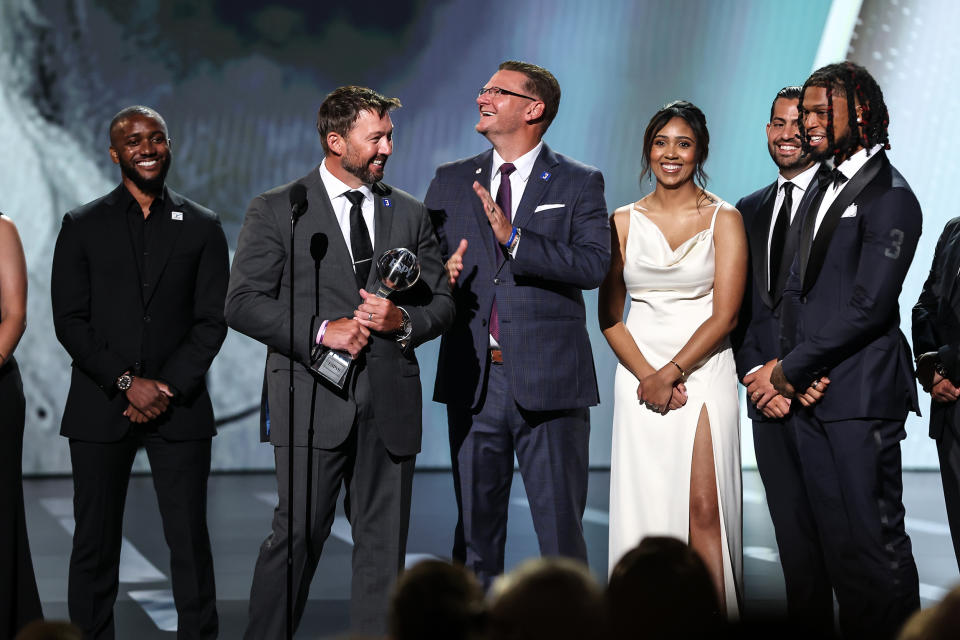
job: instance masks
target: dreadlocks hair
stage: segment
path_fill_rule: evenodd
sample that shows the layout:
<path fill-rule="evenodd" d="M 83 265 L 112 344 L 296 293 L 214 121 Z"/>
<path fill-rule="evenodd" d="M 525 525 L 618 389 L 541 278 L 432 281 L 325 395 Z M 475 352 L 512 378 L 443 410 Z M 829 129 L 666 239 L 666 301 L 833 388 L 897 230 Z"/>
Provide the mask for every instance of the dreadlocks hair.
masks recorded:
<path fill-rule="evenodd" d="M 844 96 L 847 100 L 849 128 L 855 133 L 857 142 L 869 152 L 872 147 L 879 144 L 885 149 L 890 149 L 888 133 L 889 117 L 881 89 L 875 80 L 865 68 L 855 63 L 847 61 L 828 65 L 813 72 L 803 85 L 800 96 L 800 107 L 799 130 L 804 152 L 809 153 L 811 150 L 808 144 L 804 126 L 803 101 L 807 87 L 820 87 L 826 89 L 828 104 L 827 114 L 828 122 L 827 131 L 828 145 L 834 156 L 836 162 L 850 149 L 838 147 L 834 135 L 834 121 L 833 98 L 834 94 Z M 861 109 L 860 125 L 855 108 L 859 105 Z"/>

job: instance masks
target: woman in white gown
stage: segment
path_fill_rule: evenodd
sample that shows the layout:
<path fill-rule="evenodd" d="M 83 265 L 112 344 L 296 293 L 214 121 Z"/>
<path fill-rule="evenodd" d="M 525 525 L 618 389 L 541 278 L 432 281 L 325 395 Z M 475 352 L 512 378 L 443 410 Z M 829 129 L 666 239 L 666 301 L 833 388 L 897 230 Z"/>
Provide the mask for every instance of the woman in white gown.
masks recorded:
<path fill-rule="evenodd" d="M 703 112 L 689 102 L 675 101 L 656 113 L 645 130 L 642 177 L 651 173 L 656 182 L 654 191 L 637 202 L 618 208 L 611 217 L 612 255 L 610 270 L 599 292 L 600 327 L 619 360 L 616 376 L 610 488 L 609 567 L 648 535 L 670 535 L 686 541 L 701 555 L 715 583 L 721 608 L 730 617 L 737 617 L 742 596 L 741 490 L 737 375 L 728 336 L 735 325 L 746 279 L 747 247 L 742 221 L 738 211 L 703 188 L 709 137 Z M 626 322 L 623 318 L 626 295 L 632 300 Z"/>

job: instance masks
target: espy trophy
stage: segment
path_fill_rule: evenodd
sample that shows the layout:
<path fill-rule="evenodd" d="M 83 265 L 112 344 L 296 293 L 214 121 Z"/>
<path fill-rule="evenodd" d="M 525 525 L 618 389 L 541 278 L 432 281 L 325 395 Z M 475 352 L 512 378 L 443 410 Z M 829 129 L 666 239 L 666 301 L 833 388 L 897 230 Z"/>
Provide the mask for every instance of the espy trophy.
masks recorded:
<path fill-rule="evenodd" d="M 416 255 L 407 248 L 396 248 L 384 252 L 376 262 L 379 284 L 376 296 L 382 298 L 388 298 L 391 293 L 404 291 L 415 285 L 420 276 L 420 264 Z M 318 344 L 313 348 L 310 367 L 312 371 L 321 376 L 339 389 L 344 389 L 353 361 L 348 352 L 337 350 Z M 399 341 L 404 347 L 407 335 Z"/>

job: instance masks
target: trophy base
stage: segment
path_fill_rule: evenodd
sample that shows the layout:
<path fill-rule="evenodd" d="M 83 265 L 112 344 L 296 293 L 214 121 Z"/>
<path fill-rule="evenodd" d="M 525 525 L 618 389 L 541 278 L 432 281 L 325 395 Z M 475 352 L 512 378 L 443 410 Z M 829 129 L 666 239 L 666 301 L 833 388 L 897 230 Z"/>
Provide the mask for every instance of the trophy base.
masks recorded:
<path fill-rule="evenodd" d="M 315 350 L 313 359 L 309 367 L 312 371 L 332 384 L 338 389 L 343 390 L 353 362 L 349 353 L 318 346 Z"/>

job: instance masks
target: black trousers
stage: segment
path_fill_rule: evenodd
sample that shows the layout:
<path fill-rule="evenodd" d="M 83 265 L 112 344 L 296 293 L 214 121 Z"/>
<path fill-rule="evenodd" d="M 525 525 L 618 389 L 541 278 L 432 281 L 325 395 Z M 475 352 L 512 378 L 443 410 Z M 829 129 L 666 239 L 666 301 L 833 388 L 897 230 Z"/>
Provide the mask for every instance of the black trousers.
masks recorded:
<path fill-rule="evenodd" d="M 945 424 L 941 437 L 936 441 L 940 465 L 940 470 L 944 493 L 947 516 L 956 557 L 960 569 L 960 440 L 954 431 L 960 429 L 960 425 Z"/>
<path fill-rule="evenodd" d="M 117 596 L 123 513 L 131 467 L 137 450 L 143 446 L 148 455 L 166 541 L 170 550 L 172 588 L 178 616 L 178 640 L 216 638 L 218 631 L 213 563 L 206 520 L 207 484 L 210 468 L 211 439 L 173 442 L 165 440 L 148 424 L 131 427 L 124 439 L 117 442 L 99 443 L 71 440 L 70 447 L 73 470 L 75 528 L 69 573 L 68 604 L 71 621 L 82 629 L 86 639 L 111 639 L 115 637 L 113 607 Z"/>
<path fill-rule="evenodd" d="M 844 638 L 894 638 L 905 620 L 920 607 L 918 577 L 910 540 L 904 529 L 905 510 L 902 501 L 902 480 L 900 442 L 906 435 L 903 422 L 867 419 L 821 422 L 808 409 L 800 409 L 793 418 L 804 485 L 822 545 L 826 566 L 839 606 L 839 622 Z"/>
<path fill-rule="evenodd" d="M 0 595 L 0 638 L 12 638 L 25 624 L 43 616 L 27 537 L 21 472 L 23 439 L 25 420 L 25 404 L 20 374 L 16 362 L 11 358 L 0 369 Z"/>
<path fill-rule="evenodd" d="M 803 479 L 792 416 L 782 420 L 753 421 L 753 438 L 758 469 L 763 483 L 768 507 L 774 527 L 786 590 L 788 615 L 794 623 L 826 635 L 833 633 L 833 593 L 825 563 L 818 528 Z"/>

